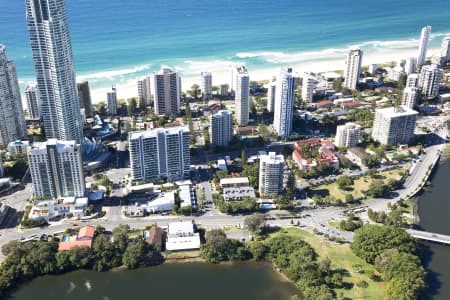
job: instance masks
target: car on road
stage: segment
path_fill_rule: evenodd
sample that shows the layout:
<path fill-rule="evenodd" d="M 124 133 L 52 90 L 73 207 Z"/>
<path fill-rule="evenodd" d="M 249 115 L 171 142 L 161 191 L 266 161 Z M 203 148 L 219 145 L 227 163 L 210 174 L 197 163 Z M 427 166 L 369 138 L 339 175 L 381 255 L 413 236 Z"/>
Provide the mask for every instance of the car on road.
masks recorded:
<path fill-rule="evenodd" d="M 73 224 L 71 225 L 75 227 L 79 225 L 75 223 L 73 223 Z"/>

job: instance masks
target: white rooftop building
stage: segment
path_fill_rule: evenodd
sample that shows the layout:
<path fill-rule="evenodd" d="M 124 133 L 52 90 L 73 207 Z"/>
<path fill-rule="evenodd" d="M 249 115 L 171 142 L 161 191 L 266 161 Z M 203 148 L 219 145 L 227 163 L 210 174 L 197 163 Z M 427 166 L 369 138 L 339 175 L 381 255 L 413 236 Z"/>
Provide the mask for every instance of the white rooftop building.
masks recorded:
<path fill-rule="evenodd" d="M 360 130 L 361 132 L 361 126 L 355 123 L 350 122 L 343 125 L 337 126 L 337 128 L 335 140 L 335 145 L 339 147 L 348 147 L 348 148 L 356 146 L 359 140 Z"/>
<path fill-rule="evenodd" d="M 361 69 L 362 61 L 362 57 L 363 53 L 361 49 L 357 48 L 352 48 L 348 51 L 344 75 L 345 79 L 344 86 L 352 90 L 356 89 L 359 80 Z"/>
<path fill-rule="evenodd" d="M 58 218 L 65 217 L 83 217 L 86 215 L 86 211 L 88 207 L 88 199 L 86 198 L 65 197 L 53 200 L 46 200 L 36 201 L 31 209 L 28 217 L 33 220 L 42 220 L 49 221 L 54 220 Z"/>
<path fill-rule="evenodd" d="M 375 119 L 372 133 L 372 137 L 377 141 L 383 144 L 395 145 L 398 144 L 408 144 L 414 135 L 414 133 L 418 112 L 404 106 L 399 107 L 392 107 L 377 109 L 375 115 Z"/>
<path fill-rule="evenodd" d="M 427 26 L 422 28 L 421 33 L 417 57 L 417 66 L 421 66 L 425 64 L 426 60 L 427 51 L 429 43 L 429 39 L 431 32 L 431 26 Z"/>
<path fill-rule="evenodd" d="M 250 80 L 248 72 L 245 66 L 239 66 L 236 70 L 236 81 L 235 86 L 236 84 L 235 97 L 235 105 L 236 113 L 235 113 L 237 124 L 240 126 L 245 126 L 249 123 L 249 118 L 250 84 Z"/>
<path fill-rule="evenodd" d="M 268 196 L 273 195 L 278 195 L 282 192 L 283 186 L 284 172 L 284 168 L 285 164 L 283 155 L 278 155 L 274 152 L 269 152 L 269 154 L 260 157 L 259 183 L 259 192 L 264 195 Z"/>
<path fill-rule="evenodd" d="M 166 243 L 166 249 L 170 251 L 191 250 L 200 248 L 200 238 L 199 233 L 194 233 L 194 225 L 192 221 L 179 221 L 181 222 L 168 223 L 168 231 Z"/>

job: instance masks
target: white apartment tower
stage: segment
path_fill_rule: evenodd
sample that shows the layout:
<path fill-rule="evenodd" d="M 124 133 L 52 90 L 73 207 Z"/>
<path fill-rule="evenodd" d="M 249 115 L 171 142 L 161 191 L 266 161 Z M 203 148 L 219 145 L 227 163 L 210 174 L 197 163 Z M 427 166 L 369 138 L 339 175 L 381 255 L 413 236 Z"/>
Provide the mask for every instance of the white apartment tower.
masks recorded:
<path fill-rule="evenodd" d="M 427 97 L 436 97 L 439 93 L 439 85 L 442 78 L 442 71 L 437 65 L 433 64 L 434 65 L 427 65 L 423 66 L 420 73 L 418 86 L 421 90 L 422 94 Z"/>
<path fill-rule="evenodd" d="M 411 109 L 413 109 L 416 103 L 416 102 L 418 95 L 418 89 L 415 87 L 405 87 L 403 92 L 402 101 L 402 105 Z"/>
<path fill-rule="evenodd" d="M 426 61 L 427 49 L 428 49 L 430 33 L 431 33 L 431 26 L 427 26 L 422 28 L 421 33 L 417 57 L 417 65 L 420 66 L 424 65 Z"/>
<path fill-rule="evenodd" d="M 155 113 L 158 115 L 175 115 L 179 114 L 180 110 L 181 86 L 181 78 L 177 72 L 169 68 L 164 68 L 159 71 L 154 73 L 153 72 L 154 96 L 154 103 Z"/>
<path fill-rule="evenodd" d="M 275 101 L 276 91 L 276 85 L 277 85 L 276 81 L 276 77 L 274 76 L 270 82 L 269 85 L 268 89 L 267 108 L 268 112 L 274 112 Z"/>
<path fill-rule="evenodd" d="M 418 112 L 404 106 L 398 107 L 390 107 L 376 110 L 372 136 L 374 139 L 382 144 L 394 145 L 401 144 L 407 144 L 414 135 L 414 133 Z"/>
<path fill-rule="evenodd" d="M 226 110 L 222 110 L 215 114 L 211 115 L 210 120 L 210 143 L 215 146 L 219 146 L 223 147 L 227 146 L 231 142 L 232 136 L 232 113 Z"/>
<path fill-rule="evenodd" d="M 361 126 L 357 124 L 350 122 L 343 125 L 337 126 L 337 129 L 335 139 L 335 145 L 339 147 L 347 147 L 349 148 L 354 147 L 358 144 L 361 128 Z"/>
<path fill-rule="evenodd" d="M 284 170 L 285 164 L 283 155 L 278 155 L 274 152 L 269 152 L 268 156 L 267 154 L 260 157 L 259 182 L 259 192 L 263 195 L 261 196 L 269 197 L 273 195 L 279 195 L 282 193 L 283 187 Z"/>
<path fill-rule="evenodd" d="M 250 93 L 249 87 L 250 81 L 249 77 L 248 72 L 245 66 L 239 66 L 236 70 L 235 95 L 235 104 L 236 114 L 235 114 L 238 126 L 244 126 L 248 125 L 249 119 L 249 101 Z"/>
<path fill-rule="evenodd" d="M 10 142 L 23 138 L 26 134 L 26 126 L 24 117 L 20 92 L 17 78 L 16 69 L 14 63 L 7 58 L 5 46 L 0 44 L 0 147 L 5 147 Z"/>
<path fill-rule="evenodd" d="M 284 138 L 290 136 L 292 129 L 293 108 L 295 91 L 294 82 L 294 78 L 292 72 L 292 68 L 289 68 L 281 73 L 277 82 L 275 101 L 274 114 L 274 120 L 273 125 L 274 129 L 278 136 Z"/>
<path fill-rule="evenodd" d="M 314 90 L 315 80 L 312 76 L 308 75 L 304 77 L 303 76 L 302 87 L 302 100 L 307 103 L 312 103 L 313 101 L 313 94 Z"/>
<path fill-rule="evenodd" d="M 111 91 L 108 91 L 107 94 L 107 104 L 108 110 L 110 115 L 117 115 L 118 106 L 117 97 L 117 90 L 115 86 L 112 86 Z"/>
<path fill-rule="evenodd" d="M 40 110 L 40 106 L 39 93 L 36 84 L 30 84 L 26 87 L 25 94 L 27 104 L 29 116 L 29 119 L 34 120 L 40 120 L 41 116 Z"/>
<path fill-rule="evenodd" d="M 418 87 L 419 83 L 419 75 L 415 73 L 408 75 L 405 87 Z"/>
<path fill-rule="evenodd" d="M 209 72 L 202 72 L 201 75 L 201 83 L 200 87 L 202 94 L 204 102 L 212 97 L 212 74 Z"/>
<path fill-rule="evenodd" d="M 34 143 L 29 152 L 28 157 L 30 172 L 33 184 L 34 195 L 40 197 L 50 197 L 54 199 L 62 197 L 83 197 L 85 193 L 85 185 L 83 172 L 81 146 L 74 141 L 59 141 L 55 139 L 50 139 L 46 142 L 42 143 Z"/>
<path fill-rule="evenodd" d="M 151 76 L 147 76 L 137 81 L 138 90 L 139 102 L 138 101 L 139 108 L 144 108 L 151 105 Z"/>
<path fill-rule="evenodd" d="M 441 49 L 441 63 L 445 63 L 450 62 L 450 37 L 446 37 L 442 40 Z"/>
<path fill-rule="evenodd" d="M 356 89 L 361 71 L 362 58 L 363 52 L 358 48 L 351 48 L 348 52 L 345 69 L 344 73 L 345 79 L 344 86 L 349 89 Z"/>
<path fill-rule="evenodd" d="M 61 140 L 74 140 L 81 144 L 83 140 L 83 134 L 79 101 L 76 84 L 71 42 L 67 18 L 65 0 L 26 0 L 26 13 L 28 29 L 35 67 L 35 71 L 41 104 L 41 112 L 47 138 L 55 138 Z"/>
<path fill-rule="evenodd" d="M 132 180 L 144 180 L 162 177 L 166 177 L 172 179 L 182 178 L 189 175 L 190 167 L 190 152 L 189 148 L 190 134 L 188 127 L 179 127 L 166 129 L 160 128 L 149 131 L 135 132 L 129 134 L 129 143 L 131 170 Z"/>
<path fill-rule="evenodd" d="M 410 57 L 406 59 L 405 66 L 404 70 L 407 75 L 409 75 L 416 72 L 417 66 L 417 58 L 413 57 Z"/>

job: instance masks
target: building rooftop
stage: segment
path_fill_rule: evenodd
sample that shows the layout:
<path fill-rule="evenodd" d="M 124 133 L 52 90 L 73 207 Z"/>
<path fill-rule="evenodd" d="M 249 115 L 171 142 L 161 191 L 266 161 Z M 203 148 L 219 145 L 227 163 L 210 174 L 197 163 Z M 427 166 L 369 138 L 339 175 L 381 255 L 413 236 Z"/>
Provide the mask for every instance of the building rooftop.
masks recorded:
<path fill-rule="evenodd" d="M 260 159 L 263 162 L 273 164 L 279 164 L 284 163 L 284 156 L 280 154 L 281 155 L 276 155 L 276 153 L 274 152 L 270 152 L 268 153 L 270 154 L 261 156 Z"/>
<path fill-rule="evenodd" d="M 391 107 L 376 109 L 376 112 L 381 114 L 385 116 L 393 118 L 394 117 L 400 117 L 405 116 L 416 115 L 419 113 L 418 112 L 405 106 L 399 106 L 395 107 Z"/>
<path fill-rule="evenodd" d="M 164 133 L 169 135 L 172 134 L 178 134 L 181 132 L 189 133 L 189 128 L 186 126 L 176 126 L 178 127 L 162 128 L 155 128 L 151 130 L 135 132 L 130 132 L 129 135 L 129 140 L 141 138 L 148 138 L 155 137 L 160 133 Z"/>
<path fill-rule="evenodd" d="M 249 184 L 249 180 L 248 177 L 236 177 L 234 178 L 224 178 L 220 180 L 220 185 L 226 185 L 243 184 Z"/>
<path fill-rule="evenodd" d="M 75 141 L 63 141 L 55 139 L 49 139 L 45 142 L 39 142 L 33 143 L 32 147 L 31 148 L 30 153 L 36 155 L 42 154 L 46 154 L 47 152 L 47 146 L 56 146 L 57 150 L 57 152 L 61 153 L 64 152 L 75 152 L 76 150 L 76 145 L 77 145 Z"/>

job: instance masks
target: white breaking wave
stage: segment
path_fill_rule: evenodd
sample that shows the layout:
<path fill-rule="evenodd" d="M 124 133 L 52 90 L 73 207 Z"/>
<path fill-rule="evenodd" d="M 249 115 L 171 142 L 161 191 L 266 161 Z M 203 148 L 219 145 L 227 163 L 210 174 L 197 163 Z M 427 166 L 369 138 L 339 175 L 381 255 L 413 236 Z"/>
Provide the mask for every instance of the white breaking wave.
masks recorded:
<path fill-rule="evenodd" d="M 141 72 L 145 70 L 146 70 L 150 69 L 151 65 L 152 64 L 145 64 L 132 68 L 122 69 L 118 70 L 106 71 L 89 74 L 77 76 L 77 80 L 102 79 L 113 79 L 116 77 L 128 75 Z"/>

